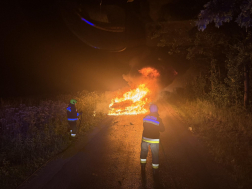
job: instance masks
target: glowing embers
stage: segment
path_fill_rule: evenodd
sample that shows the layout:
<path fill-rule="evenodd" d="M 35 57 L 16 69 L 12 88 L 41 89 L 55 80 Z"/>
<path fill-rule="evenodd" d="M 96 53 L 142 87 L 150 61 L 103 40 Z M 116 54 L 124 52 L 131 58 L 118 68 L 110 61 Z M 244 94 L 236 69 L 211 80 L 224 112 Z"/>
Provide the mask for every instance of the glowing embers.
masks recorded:
<path fill-rule="evenodd" d="M 138 86 L 138 88 L 131 90 L 123 94 L 123 97 L 119 98 L 118 97 L 114 98 L 109 106 L 110 110 L 108 114 L 109 115 L 124 115 L 143 114 L 147 112 L 147 110 L 144 106 L 149 102 L 148 98 L 146 98 L 147 94 L 150 93 L 149 89 L 144 85 L 146 84 L 142 84 Z"/>

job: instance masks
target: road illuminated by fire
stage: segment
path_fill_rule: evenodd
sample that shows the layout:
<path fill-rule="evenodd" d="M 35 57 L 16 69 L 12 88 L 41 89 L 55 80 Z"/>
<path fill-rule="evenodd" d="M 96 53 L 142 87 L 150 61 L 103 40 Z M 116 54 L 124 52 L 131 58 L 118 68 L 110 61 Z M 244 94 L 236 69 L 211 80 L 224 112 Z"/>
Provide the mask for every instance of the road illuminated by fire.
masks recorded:
<path fill-rule="evenodd" d="M 143 114 L 139 115 L 108 116 L 94 131 L 80 139 L 73 146 L 53 159 L 37 172 L 26 182 L 18 189 L 81 189 L 85 188 L 100 189 L 116 189 L 120 188 L 125 189 L 153 189 L 151 188 L 172 189 L 233 189 L 237 188 L 232 179 L 222 166 L 214 162 L 204 147 L 190 132 L 185 125 L 179 118 L 169 105 L 163 102 L 158 104 L 160 112 L 160 116 L 163 120 L 165 127 L 165 132 L 161 133 L 159 154 L 160 162 L 160 174 L 158 182 L 154 182 L 152 172 L 151 164 L 152 160 L 151 153 L 148 153 L 146 169 L 146 174 L 141 176 L 140 163 L 140 149 L 143 126 Z"/>

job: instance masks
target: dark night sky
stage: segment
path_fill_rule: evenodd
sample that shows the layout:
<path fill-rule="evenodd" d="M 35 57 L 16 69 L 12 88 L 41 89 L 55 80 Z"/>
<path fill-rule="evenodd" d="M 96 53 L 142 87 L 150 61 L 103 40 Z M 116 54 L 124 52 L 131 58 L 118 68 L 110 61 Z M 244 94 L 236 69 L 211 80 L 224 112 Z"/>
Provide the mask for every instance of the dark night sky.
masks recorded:
<path fill-rule="evenodd" d="M 2 3 L 1 7 L 0 16 L 1 23 L 0 48 L 1 55 L 0 58 L 0 72 L 1 86 L 0 97 L 25 96 L 58 94 L 75 92 L 84 90 L 97 91 L 117 90 L 127 85 L 127 82 L 123 80 L 122 74 L 128 74 L 132 69 L 130 65 L 136 56 L 140 57 L 151 48 L 145 46 L 145 40 L 144 25 L 137 20 L 137 16 L 134 11 L 139 12 L 139 6 L 135 0 L 133 4 L 127 4 L 125 1 L 122 7 L 126 5 L 125 10 L 129 10 L 126 22 L 126 38 L 125 38 L 127 49 L 122 52 L 108 52 L 103 50 L 95 49 L 87 45 L 75 35 L 71 31 L 64 21 L 61 11 L 60 0 L 27 0 L 23 1 L 15 0 L 14 1 Z M 157 65 L 161 62 L 156 63 L 159 55 L 152 52 L 153 59 L 147 56 L 139 66 L 152 65 Z M 173 62 L 169 60 L 162 63 L 164 67 L 169 68 L 162 74 L 166 82 L 170 66 L 168 62 Z M 182 60 L 173 63 L 172 68 L 175 64 L 183 67 L 184 61 Z M 142 67 L 135 67 L 135 72 Z M 105 36 L 107 41 L 110 36 Z M 95 39 L 99 35 L 94 35 Z M 82 37 L 86 37 L 84 33 Z"/>
<path fill-rule="evenodd" d="M 13 1 L 2 5 L 3 11 L 1 11 L 1 54 L 1 88 L 0 97 L 11 96 L 20 96 L 59 93 L 67 93 L 84 90 L 115 90 L 127 84 L 122 78 L 122 74 L 129 72 L 129 67 L 125 52 L 121 53 L 110 53 L 103 51 L 94 49 L 88 46 L 80 40 L 68 29 L 59 13 L 59 8 L 57 3 L 52 1 L 38 1 L 28 1 L 20 3 Z"/>

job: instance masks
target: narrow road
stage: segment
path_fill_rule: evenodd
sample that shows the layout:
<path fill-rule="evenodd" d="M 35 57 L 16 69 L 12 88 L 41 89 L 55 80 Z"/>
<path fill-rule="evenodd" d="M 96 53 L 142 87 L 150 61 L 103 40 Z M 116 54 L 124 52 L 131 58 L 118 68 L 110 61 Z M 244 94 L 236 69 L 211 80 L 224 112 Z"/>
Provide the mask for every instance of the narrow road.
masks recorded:
<path fill-rule="evenodd" d="M 145 115 L 123 116 L 112 116 L 107 118 L 91 133 L 77 141 L 75 145 L 53 159 L 37 172 L 18 189 L 100 189 L 126 188 L 131 189 L 158 188 L 181 189 L 231 189 L 237 187 L 228 174 L 222 167 L 214 162 L 204 147 L 190 132 L 176 114 L 169 104 L 163 103 L 159 105 L 160 115 L 165 125 L 165 132 L 161 133 L 160 158 L 160 173 L 159 182 L 154 182 L 152 177 L 151 154 L 149 150 L 147 160 L 146 173 L 145 177 L 141 177 L 140 164 L 140 148 L 142 132 L 142 119 Z"/>

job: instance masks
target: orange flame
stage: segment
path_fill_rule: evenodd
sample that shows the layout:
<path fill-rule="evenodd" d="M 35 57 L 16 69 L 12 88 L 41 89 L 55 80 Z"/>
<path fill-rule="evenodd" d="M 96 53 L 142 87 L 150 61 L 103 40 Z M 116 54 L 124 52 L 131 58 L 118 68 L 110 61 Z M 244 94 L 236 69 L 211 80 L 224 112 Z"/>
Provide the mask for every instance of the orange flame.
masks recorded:
<path fill-rule="evenodd" d="M 152 94 L 150 90 L 146 85 L 151 83 L 147 81 L 153 80 L 158 77 L 159 77 L 159 72 L 153 68 L 148 67 L 140 70 L 139 71 L 142 75 L 142 77 L 147 77 L 147 78 L 146 82 L 139 85 L 136 89 L 132 89 L 129 91 L 123 94 L 122 97 L 117 97 L 111 100 L 111 104 L 109 106 L 110 110 L 108 114 L 109 115 L 126 115 L 143 114 L 148 112 L 149 111 L 145 108 L 147 104 L 151 102 L 151 94 Z"/>
<path fill-rule="evenodd" d="M 156 78 L 160 76 L 160 75 L 158 71 L 153 68 L 149 67 L 145 67 L 147 68 L 144 68 L 138 71 L 145 77 L 154 78 Z"/>
<path fill-rule="evenodd" d="M 144 107 L 147 102 L 148 102 L 148 98 L 143 98 L 150 92 L 149 89 L 144 85 L 146 84 L 140 84 L 138 88 L 131 90 L 123 94 L 123 97 L 119 98 L 117 96 L 114 100 L 113 98 L 112 101 L 110 105 L 109 106 L 110 110 L 108 115 L 120 115 L 139 114 L 143 114 L 147 112 L 147 111 Z"/>

